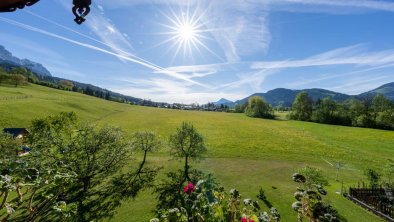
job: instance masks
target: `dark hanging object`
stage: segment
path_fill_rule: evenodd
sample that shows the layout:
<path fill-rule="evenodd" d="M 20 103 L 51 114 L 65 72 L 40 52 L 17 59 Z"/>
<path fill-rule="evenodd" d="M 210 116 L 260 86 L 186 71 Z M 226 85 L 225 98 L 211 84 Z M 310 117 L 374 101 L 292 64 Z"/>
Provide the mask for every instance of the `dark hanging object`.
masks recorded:
<path fill-rule="evenodd" d="M 76 18 L 74 20 L 76 23 L 80 25 L 81 24 L 86 20 L 85 17 L 89 14 L 90 10 L 90 6 L 92 2 L 91 0 L 73 0 L 74 7 L 73 5 L 72 11 Z"/>
<path fill-rule="evenodd" d="M 26 6 L 31 6 L 41 0 L 0 0 L 0 12 L 12 12 L 18 9 L 22 9 Z"/>

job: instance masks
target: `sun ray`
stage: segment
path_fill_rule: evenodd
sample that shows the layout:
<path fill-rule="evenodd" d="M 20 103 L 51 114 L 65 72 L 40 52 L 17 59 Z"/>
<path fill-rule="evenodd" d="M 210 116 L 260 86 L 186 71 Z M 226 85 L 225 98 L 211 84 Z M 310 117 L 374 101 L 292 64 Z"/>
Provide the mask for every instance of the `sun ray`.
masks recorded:
<path fill-rule="evenodd" d="M 156 45 L 157 47 L 166 44 L 171 44 L 167 50 L 166 54 L 171 50 L 175 51 L 172 57 L 171 64 L 181 55 L 185 59 L 194 61 L 194 57 L 193 53 L 197 53 L 203 57 L 203 51 L 206 51 L 221 61 L 225 61 L 212 50 L 209 47 L 205 42 L 206 40 L 213 41 L 215 40 L 210 36 L 210 33 L 217 30 L 206 28 L 209 22 L 209 19 L 205 19 L 208 9 L 203 10 L 199 10 L 199 8 L 194 6 L 192 8 L 190 4 L 186 7 L 180 9 L 177 14 L 174 9 L 170 7 L 168 12 L 166 13 L 162 11 L 161 13 L 168 22 L 166 24 L 158 23 L 167 30 L 156 34 L 168 36 L 168 38 Z"/>

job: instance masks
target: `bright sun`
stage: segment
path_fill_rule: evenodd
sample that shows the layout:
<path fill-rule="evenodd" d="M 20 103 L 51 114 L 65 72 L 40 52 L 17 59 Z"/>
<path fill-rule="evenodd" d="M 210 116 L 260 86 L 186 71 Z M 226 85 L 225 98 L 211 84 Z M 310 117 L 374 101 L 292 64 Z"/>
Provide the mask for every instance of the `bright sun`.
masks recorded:
<path fill-rule="evenodd" d="M 160 45 L 168 43 L 172 43 L 168 50 L 176 49 L 173 55 L 173 60 L 183 51 L 183 57 L 194 57 L 193 54 L 195 50 L 202 55 L 201 48 L 202 48 L 217 56 L 202 40 L 210 39 L 205 35 L 212 31 L 205 28 L 206 24 L 203 20 L 203 18 L 206 14 L 206 12 L 202 12 L 198 10 L 192 11 L 190 7 L 185 10 L 177 13 L 172 9 L 170 14 L 162 13 L 168 19 L 169 23 L 165 24 L 160 24 L 164 27 L 168 28 L 170 30 L 168 32 L 160 33 L 169 36 L 168 38 L 159 44 Z"/>
<path fill-rule="evenodd" d="M 183 24 L 179 27 L 176 27 L 179 29 L 177 30 L 179 38 L 183 40 L 184 41 L 189 41 L 196 37 L 196 31 L 195 27 L 192 26 L 192 24 Z"/>

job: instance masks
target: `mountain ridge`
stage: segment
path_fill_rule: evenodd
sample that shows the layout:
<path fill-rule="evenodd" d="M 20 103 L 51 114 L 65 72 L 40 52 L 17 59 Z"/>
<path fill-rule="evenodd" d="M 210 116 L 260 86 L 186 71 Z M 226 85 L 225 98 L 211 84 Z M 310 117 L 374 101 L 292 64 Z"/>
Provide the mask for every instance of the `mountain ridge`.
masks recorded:
<path fill-rule="evenodd" d="M 32 61 L 28 59 L 21 59 L 17 57 L 13 56 L 13 54 L 4 47 L 5 46 L 0 45 L 0 64 L 6 64 L 15 65 L 19 66 L 24 67 L 36 74 L 42 76 L 52 76 L 52 75 L 49 70 L 45 68 L 42 64 Z"/>
<path fill-rule="evenodd" d="M 375 89 L 356 95 L 350 95 L 346 94 L 319 88 L 304 89 L 296 90 L 294 89 L 278 88 L 270 90 L 265 93 L 255 93 L 245 98 L 236 101 L 232 103 L 226 105 L 232 106 L 245 104 L 251 96 L 261 96 L 269 103 L 273 106 L 280 106 L 290 107 L 299 92 L 306 91 L 313 100 L 322 99 L 326 97 L 330 97 L 336 101 L 344 101 L 353 97 L 360 99 L 370 98 L 374 96 L 379 93 L 383 95 L 390 100 L 394 101 L 394 82 L 390 82 L 392 83 L 387 83 Z"/>

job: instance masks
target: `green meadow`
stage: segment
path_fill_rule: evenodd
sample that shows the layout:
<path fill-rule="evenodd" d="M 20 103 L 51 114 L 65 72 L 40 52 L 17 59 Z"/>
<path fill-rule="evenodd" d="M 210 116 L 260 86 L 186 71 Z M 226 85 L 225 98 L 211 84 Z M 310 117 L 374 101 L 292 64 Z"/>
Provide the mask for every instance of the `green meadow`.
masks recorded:
<path fill-rule="evenodd" d="M 381 221 L 379 218 L 350 202 L 337 193 L 344 187 L 355 186 L 364 179 L 363 173 L 366 168 L 382 169 L 389 158 L 394 157 L 394 132 L 380 130 L 337 126 L 285 120 L 281 118 L 277 120 L 252 119 L 241 114 L 173 110 L 136 106 L 111 102 L 76 93 L 57 90 L 35 85 L 20 87 L 0 87 L 0 128 L 9 127 L 28 127 L 31 120 L 64 111 L 74 111 L 83 120 L 101 125 L 106 124 L 121 127 L 128 136 L 139 130 L 155 130 L 164 140 L 184 121 L 192 122 L 204 136 L 208 147 L 208 152 L 205 159 L 197 163 L 191 163 L 194 168 L 213 173 L 219 182 L 228 190 L 235 187 L 242 193 L 244 198 L 255 198 L 260 186 L 264 189 L 270 202 L 280 211 L 283 221 L 296 221 L 296 214 L 291 208 L 291 203 L 294 202 L 293 194 L 297 185 L 291 180 L 291 176 L 296 169 L 308 165 L 321 168 L 330 179 L 330 184 L 326 189 L 330 192 L 326 198 L 349 222 L 366 222 Z M 147 221 L 154 216 L 155 196 L 151 190 L 146 190 L 135 199 L 122 204 L 112 221 Z M 180 167 L 180 162 L 169 158 L 168 150 L 164 149 L 149 158 L 149 164 L 164 166 L 163 173 Z M 339 174 L 340 183 L 335 181 L 336 169 L 326 162 L 340 161 L 346 164 Z"/>

